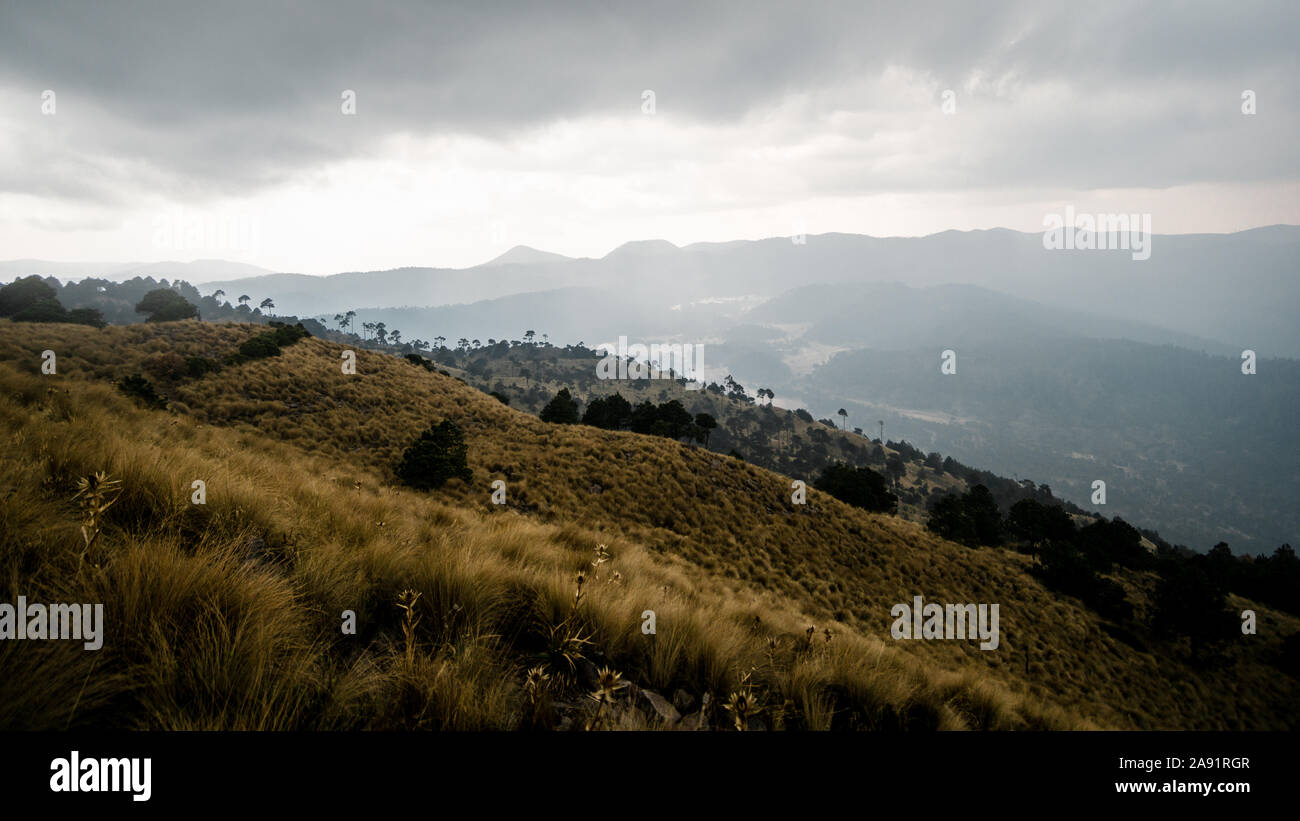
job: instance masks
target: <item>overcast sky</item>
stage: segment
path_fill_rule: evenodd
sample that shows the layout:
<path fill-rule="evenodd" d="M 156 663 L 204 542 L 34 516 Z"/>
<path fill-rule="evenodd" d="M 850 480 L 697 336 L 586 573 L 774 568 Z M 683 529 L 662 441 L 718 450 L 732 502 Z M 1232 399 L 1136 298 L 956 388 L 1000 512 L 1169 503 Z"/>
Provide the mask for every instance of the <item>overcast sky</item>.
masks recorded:
<path fill-rule="evenodd" d="M 1300 4 L 1294 2 L 846 3 L 498 3 L 356 2 L 334 3 L 34 3 L 0 0 L 0 258 L 139 261 L 221 257 L 286 271 L 322 273 L 413 265 L 468 267 L 520 243 L 574 256 L 600 256 L 628 240 L 663 238 L 678 243 L 839 231 L 893 236 L 999 226 L 1039 232 L 1045 214 L 1072 204 L 1078 212 L 1150 212 L 1155 233 L 1222 232 L 1300 219 L 1297 34 Z M 1245 90 L 1254 91 L 1256 114 L 1242 113 Z M 343 94 L 355 92 L 355 115 L 343 114 Z"/>

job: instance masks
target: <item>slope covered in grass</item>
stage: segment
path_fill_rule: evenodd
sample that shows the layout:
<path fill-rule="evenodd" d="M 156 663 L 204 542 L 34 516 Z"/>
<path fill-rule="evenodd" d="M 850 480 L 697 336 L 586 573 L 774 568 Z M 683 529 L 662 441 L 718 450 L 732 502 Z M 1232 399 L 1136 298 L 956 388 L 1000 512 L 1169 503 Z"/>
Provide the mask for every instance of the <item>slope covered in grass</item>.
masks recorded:
<path fill-rule="evenodd" d="M 220 359 L 262 328 L 184 323 L 104 329 L 0 323 L 7 459 L 0 482 L 4 584 L 12 595 L 107 604 L 106 649 L 90 654 L 57 642 L 0 644 L 6 726 L 495 727 L 587 725 L 593 706 L 580 706 L 595 667 L 609 665 L 638 686 L 682 696 L 696 711 L 708 693 L 714 726 L 731 720 L 722 703 L 747 684 L 763 700 L 767 726 L 882 728 L 1160 727 L 1286 727 L 1295 722 L 1295 682 L 1266 663 L 1296 621 L 1261 609 L 1261 632 L 1231 649 L 1233 667 L 1193 670 L 1174 649 L 1115 631 L 1075 600 L 1048 592 L 1026 571 L 1029 559 L 1007 550 L 962 548 L 898 518 L 868 514 L 810 489 L 807 506 L 790 505 L 789 478 L 661 438 L 542 423 L 448 377 L 378 353 L 357 351 L 357 374 L 343 374 L 340 346 L 308 338 L 266 357 L 195 378 L 158 379 L 172 412 L 140 409 L 107 382 L 153 368 L 166 353 Z M 890 607 L 917 594 L 933 601 L 1001 604 L 1001 647 L 984 653 L 973 642 L 895 641 L 889 637 Z M 433 422 L 446 418 L 465 429 L 473 478 L 427 494 L 394 487 L 392 469 L 404 447 Z M 93 556 L 82 563 L 75 481 L 106 470 L 124 484 Z M 396 598 L 406 588 L 421 592 L 409 654 Z M 631 709 L 602 715 L 597 725 L 663 723 L 652 713 Z M 539 664 L 552 676 L 540 701 L 527 686 L 527 669 Z M 567 635 L 588 659 L 571 669 L 554 646 Z M 1122 579 L 1140 605 L 1151 580 L 1136 574 Z M 58 375 L 39 375 L 40 351 L 58 352 Z M 343 610 L 357 612 L 358 635 L 339 633 Z M 507 505 L 489 504 L 493 479 L 506 481 Z M 193 479 L 207 482 L 207 505 L 188 501 Z M 595 545 L 607 544 L 613 560 L 591 569 Z M 656 611 L 657 635 L 641 633 L 643 611 Z M 588 572 L 577 608 L 575 573 Z"/>

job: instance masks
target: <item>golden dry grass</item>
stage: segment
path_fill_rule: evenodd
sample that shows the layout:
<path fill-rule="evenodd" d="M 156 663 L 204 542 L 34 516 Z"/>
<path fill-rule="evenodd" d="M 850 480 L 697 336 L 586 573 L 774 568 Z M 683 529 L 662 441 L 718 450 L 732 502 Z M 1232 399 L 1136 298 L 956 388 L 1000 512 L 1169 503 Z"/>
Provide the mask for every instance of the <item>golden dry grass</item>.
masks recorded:
<path fill-rule="evenodd" d="M 523 682 L 550 630 L 568 616 L 576 571 L 588 564 L 596 543 L 607 543 L 614 557 L 588 585 L 578 619 L 594 641 L 592 656 L 645 687 L 725 697 L 747 672 L 787 727 L 906 728 L 1253 728 L 1290 726 L 1295 720 L 1294 682 L 1262 662 L 1296 621 L 1261 609 L 1261 633 L 1226 671 L 1194 671 L 1167 651 L 1138 651 L 1105 633 L 1098 618 L 1076 601 L 1051 594 L 1026 572 L 1028 559 L 1006 550 L 972 550 L 938 539 L 914 523 L 859 511 L 811 489 L 806 507 L 789 505 L 789 480 L 729 458 L 657 438 L 542 423 L 456 381 L 380 354 L 358 350 L 358 375 L 342 374 L 339 346 L 309 338 L 272 357 L 164 388 L 178 413 L 138 410 L 103 381 L 139 371 L 147 355 L 169 351 L 219 358 L 260 328 L 191 322 L 103 329 L 0 322 L 7 459 L 0 483 L 4 584 L 15 594 L 107 603 L 110 641 L 96 654 L 57 643 L 0 645 L 0 726 L 512 728 L 524 722 Z M 987 653 L 966 642 L 892 641 L 889 608 L 918 594 L 930 601 L 1000 603 L 1002 648 Z M 466 429 L 473 479 L 426 495 L 393 487 L 391 465 L 422 428 L 449 417 Z M 100 469 L 122 479 L 126 489 L 104 533 L 102 568 L 78 570 L 74 480 Z M 421 646 L 414 663 L 405 660 L 396 596 L 407 587 L 422 592 Z M 799 649 L 807 625 L 833 630 L 833 641 Z M 39 376 L 39 353 L 48 348 L 59 354 L 59 375 Z M 488 504 L 491 480 L 507 480 L 507 508 Z M 339 614 L 349 608 L 358 614 L 358 636 L 339 634 Z M 208 505 L 189 505 L 190 481 L 207 481 Z M 641 635 L 640 613 L 657 613 L 658 635 Z"/>

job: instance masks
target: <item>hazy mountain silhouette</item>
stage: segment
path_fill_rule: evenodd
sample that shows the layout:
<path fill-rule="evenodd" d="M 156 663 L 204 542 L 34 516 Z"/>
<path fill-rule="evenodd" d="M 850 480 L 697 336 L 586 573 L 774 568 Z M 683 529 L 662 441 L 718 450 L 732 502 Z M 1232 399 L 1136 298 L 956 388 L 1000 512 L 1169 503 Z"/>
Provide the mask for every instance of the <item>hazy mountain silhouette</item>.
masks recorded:
<path fill-rule="evenodd" d="M 1300 356 L 1300 330 L 1291 319 L 1300 296 L 1294 261 L 1300 253 L 1300 227 L 1272 226 L 1232 234 L 1154 235 L 1150 259 L 1136 262 L 1129 251 L 1065 251 L 1044 249 L 1041 234 L 997 229 L 965 232 L 949 231 L 920 238 L 882 238 L 845 234 L 810 235 L 802 245 L 787 238 L 694 244 L 679 248 L 663 240 L 626 243 L 600 259 L 556 260 L 521 251 L 506 265 L 497 260 L 467 269 L 408 268 L 317 277 L 275 275 L 211 283 L 211 287 L 270 295 L 284 310 L 299 314 L 333 313 L 351 308 L 448 305 L 574 286 L 618 287 L 626 299 L 667 306 L 719 298 L 771 298 L 803 285 L 896 282 L 912 286 L 970 284 L 1059 308 L 1136 322 L 1241 349 L 1252 348 L 1271 355 Z"/>
<path fill-rule="evenodd" d="M 524 245 L 516 245 L 508 251 L 477 267 L 488 267 L 513 264 L 538 264 L 573 261 L 573 258 L 532 248 Z"/>
<path fill-rule="evenodd" d="M 138 276 L 172 280 L 179 279 L 195 284 L 203 284 L 219 279 L 247 278 L 272 275 L 268 269 L 246 263 L 217 259 L 204 259 L 187 262 L 169 261 L 151 263 L 89 262 L 58 262 L 43 260 L 21 259 L 0 262 L 0 280 L 11 280 L 30 275 L 53 276 L 63 281 L 91 277 L 120 281 Z"/>

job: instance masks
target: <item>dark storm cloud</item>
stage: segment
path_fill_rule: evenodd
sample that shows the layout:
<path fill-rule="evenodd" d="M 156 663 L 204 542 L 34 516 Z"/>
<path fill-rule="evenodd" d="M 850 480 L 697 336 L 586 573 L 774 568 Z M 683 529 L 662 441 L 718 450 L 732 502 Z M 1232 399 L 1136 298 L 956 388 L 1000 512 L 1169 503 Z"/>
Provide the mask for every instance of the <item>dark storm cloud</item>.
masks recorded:
<path fill-rule="evenodd" d="M 814 189 L 855 191 L 1002 184 L 1167 185 L 1208 180 L 1293 178 L 1297 157 L 1291 130 L 1242 121 L 1236 98 L 1247 87 L 1259 93 L 1261 114 L 1294 125 L 1297 17 L 1292 2 L 1217 4 L 959 3 L 460 3 L 189 3 L 5 3 L 0 6 L 0 88 L 31 109 L 3 112 L 18 160 L 0 171 L 1 190 L 110 200 L 124 178 L 181 196 L 250 192 L 339 158 L 364 155 L 393 133 L 471 133 L 499 139 L 558 119 L 597 114 L 636 116 L 642 89 L 655 89 L 661 114 L 682 123 L 729 124 L 790 94 L 824 92 L 823 105 L 861 107 L 901 121 L 913 115 L 888 96 L 840 100 L 837 91 L 896 67 L 920 74 L 937 88 L 962 89 L 961 112 L 972 115 L 961 162 L 890 178 L 833 162 L 808 170 Z M 999 88 L 1056 83 L 1062 91 L 1027 119 L 1022 107 L 998 119 Z M 39 93 L 48 88 L 59 94 L 60 132 L 38 121 Z M 356 91 L 358 117 L 340 116 L 340 92 Z"/>

